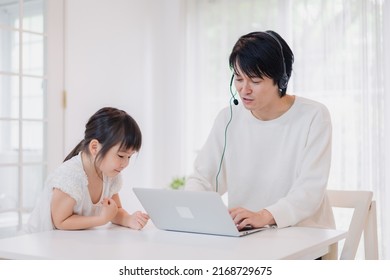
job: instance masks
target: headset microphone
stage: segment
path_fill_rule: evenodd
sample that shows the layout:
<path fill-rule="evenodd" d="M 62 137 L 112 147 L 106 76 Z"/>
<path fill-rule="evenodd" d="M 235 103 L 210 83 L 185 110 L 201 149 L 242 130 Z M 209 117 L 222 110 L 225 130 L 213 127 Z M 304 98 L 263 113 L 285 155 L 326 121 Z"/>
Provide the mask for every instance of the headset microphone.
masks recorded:
<path fill-rule="evenodd" d="M 235 94 L 233 94 L 232 88 L 234 76 L 234 75 L 233 73 L 231 79 L 230 84 L 230 88 L 229 86 L 230 91 L 233 101 L 234 104 L 237 105 L 239 104 L 238 100 L 235 98 Z"/>

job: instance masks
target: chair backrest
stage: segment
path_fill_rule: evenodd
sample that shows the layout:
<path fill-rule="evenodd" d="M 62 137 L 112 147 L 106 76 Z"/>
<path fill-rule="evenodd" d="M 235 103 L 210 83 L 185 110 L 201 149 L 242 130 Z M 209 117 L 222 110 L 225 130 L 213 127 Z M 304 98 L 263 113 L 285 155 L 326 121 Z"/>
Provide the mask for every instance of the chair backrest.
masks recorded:
<path fill-rule="evenodd" d="M 340 259 L 355 259 L 356 253 L 357 252 L 362 234 L 364 231 L 365 259 L 378 259 L 378 241 L 377 234 L 376 211 L 376 206 L 375 201 L 372 200 L 373 196 L 373 192 L 369 191 L 330 190 L 329 190 L 328 189 L 327 193 L 331 206 L 341 208 L 353 208 L 354 210 L 351 220 L 346 238 L 341 252 Z"/>

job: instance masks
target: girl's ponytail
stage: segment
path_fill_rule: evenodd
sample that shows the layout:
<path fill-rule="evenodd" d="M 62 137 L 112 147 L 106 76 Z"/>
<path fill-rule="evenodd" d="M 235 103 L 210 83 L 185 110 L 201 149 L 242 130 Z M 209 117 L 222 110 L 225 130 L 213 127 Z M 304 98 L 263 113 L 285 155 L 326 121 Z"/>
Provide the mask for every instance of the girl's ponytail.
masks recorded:
<path fill-rule="evenodd" d="M 83 139 L 68 155 L 64 160 L 64 162 L 70 159 L 75 156 L 83 149 L 84 141 Z"/>

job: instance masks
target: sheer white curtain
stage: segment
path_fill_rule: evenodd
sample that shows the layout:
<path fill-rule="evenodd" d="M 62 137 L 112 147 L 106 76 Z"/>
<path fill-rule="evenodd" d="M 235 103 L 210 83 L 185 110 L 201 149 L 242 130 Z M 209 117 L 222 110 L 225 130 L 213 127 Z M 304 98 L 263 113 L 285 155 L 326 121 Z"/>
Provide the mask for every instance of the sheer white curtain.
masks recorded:
<path fill-rule="evenodd" d="M 314 99 L 326 104 L 332 116 L 334 130 L 332 167 L 329 184 L 330 188 L 374 190 L 377 201 L 380 245 L 380 254 L 382 258 L 390 258 L 389 238 L 390 216 L 388 206 L 390 199 L 386 186 L 386 149 L 385 127 L 389 126 L 386 122 L 384 107 L 385 97 L 384 33 L 385 4 L 379 0 L 312 1 L 308 0 L 265 1 L 261 0 L 187 0 L 188 31 L 187 46 L 187 122 L 187 132 L 186 151 L 194 151 L 187 159 L 187 168 L 190 173 L 196 151 L 201 147 L 207 136 L 216 113 L 229 102 L 229 79 L 231 74 L 228 65 L 228 56 L 235 41 L 242 35 L 251 31 L 276 30 L 290 45 L 295 55 L 293 74 L 288 91 L 293 94 Z"/>

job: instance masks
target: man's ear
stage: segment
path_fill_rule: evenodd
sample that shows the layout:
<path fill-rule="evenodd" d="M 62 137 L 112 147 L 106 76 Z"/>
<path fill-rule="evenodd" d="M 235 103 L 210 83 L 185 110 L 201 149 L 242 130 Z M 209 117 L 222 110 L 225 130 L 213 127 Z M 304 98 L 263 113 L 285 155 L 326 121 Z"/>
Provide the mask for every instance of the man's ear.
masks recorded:
<path fill-rule="evenodd" d="M 90 141 L 89 146 L 89 151 L 91 155 L 96 156 L 100 150 L 101 149 L 101 145 L 98 140 L 94 139 Z"/>

